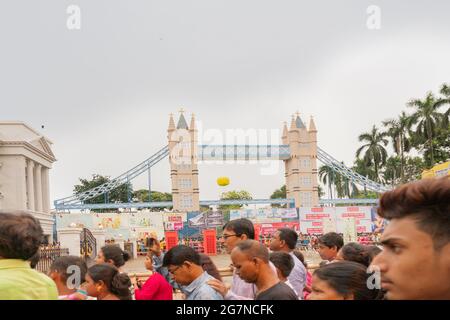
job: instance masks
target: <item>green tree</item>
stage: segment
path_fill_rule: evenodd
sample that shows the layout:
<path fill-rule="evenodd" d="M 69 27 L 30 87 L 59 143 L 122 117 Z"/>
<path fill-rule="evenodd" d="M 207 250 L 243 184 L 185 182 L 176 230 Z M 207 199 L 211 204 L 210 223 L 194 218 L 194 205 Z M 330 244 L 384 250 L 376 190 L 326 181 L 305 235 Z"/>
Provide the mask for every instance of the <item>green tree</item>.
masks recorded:
<path fill-rule="evenodd" d="M 405 182 L 409 182 L 421 179 L 422 172 L 427 168 L 424 160 L 420 157 L 409 157 L 406 159 L 405 166 Z"/>
<path fill-rule="evenodd" d="M 398 157 L 389 157 L 386 162 L 386 164 L 383 173 L 383 177 L 384 183 L 389 184 L 393 187 L 397 185 L 402 181 L 403 181 L 404 177 L 401 177 L 401 159 Z"/>
<path fill-rule="evenodd" d="M 221 194 L 221 200 L 251 200 L 252 198 L 251 194 L 248 192 L 244 190 L 236 191 L 238 190 L 234 190 L 232 191 L 226 192 Z M 242 205 L 238 204 L 234 205 L 220 205 L 218 209 L 223 210 L 238 209 L 242 207 Z"/>
<path fill-rule="evenodd" d="M 356 158 L 353 165 L 352 170 L 357 173 L 371 180 L 375 180 L 375 173 L 372 167 L 366 165 L 365 160 Z M 362 194 L 367 194 L 367 190 L 365 185 L 364 187 L 364 193 Z M 359 191 L 355 193 L 359 195 Z"/>
<path fill-rule="evenodd" d="M 161 202 L 172 201 L 172 195 L 171 193 L 167 193 L 156 191 L 151 191 L 151 202 Z M 141 190 L 136 190 L 133 194 L 133 201 L 136 202 L 149 202 L 149 193 L 147 189 L 139 189 Z M 164 209 L 164 207 L 155 207 L 151 209 L 154 211 L 160 211 Z"/>
<path fill-rule="evenodd" d="M 286 199 L 287 197 L 286 185 L 284 185 L 279 188 L 281 189 L 276 189 L 272 194 L 270 197 L 270 199 Z M 282 207 L 282 205 L 278 204 L 272 204 L 272 207 Z"/>
<path fill-rule="evenodd" d="M 370 132 L 361 134 L 358 138 L 360 142 L 366 143 L 360 147 L 356 152 L 356 156 L 358 159 L 364 150 L 364 154 L 363 158 L 367 166 L 371 166 L 373 164 L 375 176 L 375 181 L 379 181 L 379 171 L 385 163 L 387 158 L 387 152 L 384 147 L 388 144 L 388 140 L 386 138 L 387 134 L 379 131 L 375 125 Z"/>
<path fill-rule="evenodd" d="M 408 136 L 408 128 L 409 118 L 403 110 L 400 116 L 396 119 L 390 119 L 383 121 L 383 125 L 387 128 L 387 135 L 391 138 L 394 151 L 400 158 L 400 178 L 403 183 L 404 181 L 404 175 L 405 153 L 409 151 L 411 146 L 410 140 Z"/>
<path fill-rule="evenodd" d="M 347 177 L 340 174 L 336 174 L 335 185 L 335 187 L 338 198 L 346 198 L 344 197 L 352 198 L 356 193 L 357 195 L 358 191 L 356 184 Z"/>
<path fill-rule="evenodd" d="M 415 148 L 419 150 L 424 149 L 429 152 L 430 159 L 429 166 L 435 165 L 434 148 L 435 150 L 434 139 L 437 135 L 438 128 L 442 127 L 446 122 L 443 114 L 439 112 L 440 107 L 445 104 L 434 96 L 433 93 L 429 92 L 424 100 L 416 99 L 412 99 L 407 105 L 407 106 L 415 109 L 413 114 L 410 116 L 408 124 L 414 136 L 413 139 Z M 445 88 L 444 92 L 446 92 Z"/>
<path fill-rule="evenodd" d="M 330 198 L 333 199 L 333 188 L 335 184 L 337 177 L 335 170 L 331 167 L 327 165 L 322 165 L 319 169 L 319 178 L 323 184 L 329 188 Z"/>
<path fill-rule="evenodd" d="M 128 202 L 128 194 L 133 192 L 131 183 L 125 183 L 110 191 L 105 198 L 103 194 L 85 201 L 86 204 L 96 204 L 105 203 L 105 199 L 110 203 L 124 203 Z M 97 174 L 93 174 L 91 180 L 87 179 L 79 178 L 80 184 L 75 185 L 73 190 L 76 195 L 78 195 L 84 192 L 92 189 L 110 181 L 110 177 Z M 96 212 L 111 211 L 118 211 L 116 210 L 106 209 L 108 210 L 92 210 Z"/>
<path fill-rule="evenodd" d="M 450 84 L 443 84 L 440 89 L 440 91 L 441 97 L 439 97 L 437 102 L 436 103 L 437 107 L 439 108 L 443 106 L 450 105 Z M 444 112 L 442 124 L 442 128 L 447 128 L 448 130 L 449 124 L 450 110 L 450 106 L 449 106 L 447 110 L 445 111 Z"/>

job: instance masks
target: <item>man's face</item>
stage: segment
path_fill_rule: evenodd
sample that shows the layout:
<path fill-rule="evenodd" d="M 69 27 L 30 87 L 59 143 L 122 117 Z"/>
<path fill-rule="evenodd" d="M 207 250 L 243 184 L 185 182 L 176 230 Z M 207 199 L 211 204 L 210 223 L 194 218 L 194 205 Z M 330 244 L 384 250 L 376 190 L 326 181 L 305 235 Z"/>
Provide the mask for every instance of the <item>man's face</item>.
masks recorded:
<path fill-rule="evenodd" d="M 318 252 L 320 256 L 323 260 L 331 261 L 334 260 L 337 254 L 337 250 L 338 251 L 336 246 L 331 247 L 331 248 L 321 243 L 319 243 L 318 250 Z"/>
<path fill-rule="evenodd" d="M 435 251 L 433 244 L 432 237 L 423 231 L 419 230 L 416 223 L 413 219 L 409 218 L 394 219 L 388 224 L 381 238 L 381 242 L 384 247 L 383 251 L 376 256 L 373 261 L 371 266 L 378 267 L 381 274 L 381 287 L 387 291 L 386 298 L 392 300 L 399 300 L 409 299 L 413 300 L 424 299 L 450 299 L 450 243 L 443 247 L 439 251 Z"/>
<path fill-rule="evenodd" d="M 255 283 L 258 278 L 258 269 L 256 257 L 255 259 L 249 259 L 249 257 L 241 252 L 238 248 L 232 250 L 231 257 L 232 262 L 236 273 L 240 278 L 249 283 Z"/>
<path fill-rule="evenodd" d="M 222 238 L 224 239 L 225 248 L 227 253 L 230 254 L 233 249 L 235 248 L 238 243 L 242 241 L 247 239 L 246 235 L 240 235 L 236 234 L 233 230 L 228 229 L 224 229 L 223 232 Z"/>
<path fill-rule="evenodd" d="M 189 264 L 186 262 L 179 266 L 173 265 L 169 265 L 168 268 L 169 273 L 171 277 L 174 281 L 180 285 L 185 286 L 189 285 L 192 281 L 192 277 L 190 271 Z"/>
<path fill-rule="evenodd" d="M 274 235 L 270 242 L 270 250 L 273 251 L 277 251 L 281 250 L 283 242 L 280 240 L 280 235 L 278 231 L 274 233 Z"/>

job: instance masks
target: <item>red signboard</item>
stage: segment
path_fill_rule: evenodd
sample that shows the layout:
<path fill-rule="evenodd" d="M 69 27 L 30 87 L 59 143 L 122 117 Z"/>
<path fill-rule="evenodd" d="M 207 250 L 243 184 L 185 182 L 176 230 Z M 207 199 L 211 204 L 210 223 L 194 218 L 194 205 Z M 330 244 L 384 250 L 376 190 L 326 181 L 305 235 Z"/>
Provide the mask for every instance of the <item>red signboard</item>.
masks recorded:
<path fill-rule="evenodd" d="M 286 227 L 289 228 L 294 229 L 297 233 L 299 230 L 299 223 L 297 222 L 277 222 L 275 223 L 269 223 L 255 224 L 255 229 L 258 228 L 260 233 L 264 236 L 266 236 L 273 235 L 278 229 Z"/>
<path fill-rule="evenodd" d="M 174 231 L 166 231 L 165 234 L 166 245 L 167 251 L 171 249 L 173 247 L 178 245 L 178 232 Z"/>
<path fill-rule="evenodd" d="M 204 246 L 204 253 L 208 255 L 216 255 L 217 253 L 216 240 L 216 230 L 214 229 L 210 229 L 208 230 L 204 230 L 203 232 Z"/>

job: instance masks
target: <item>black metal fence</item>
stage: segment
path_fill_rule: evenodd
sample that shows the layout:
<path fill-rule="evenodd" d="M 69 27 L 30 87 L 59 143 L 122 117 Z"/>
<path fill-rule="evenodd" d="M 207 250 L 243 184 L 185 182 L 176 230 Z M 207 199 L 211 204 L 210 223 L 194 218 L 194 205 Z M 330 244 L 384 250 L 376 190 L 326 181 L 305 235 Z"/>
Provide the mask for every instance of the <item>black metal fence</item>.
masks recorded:
<path fill-rule="evenodd" d="M 35 269 L 41 272 L 46 273 L 47 273 L 53 261 L 62 256 L 66 256 L 70 254 L 68 248 L 64 248 L 49 246 L 42 246 L 39 250 L 39 259 L 35 267 Z"/>

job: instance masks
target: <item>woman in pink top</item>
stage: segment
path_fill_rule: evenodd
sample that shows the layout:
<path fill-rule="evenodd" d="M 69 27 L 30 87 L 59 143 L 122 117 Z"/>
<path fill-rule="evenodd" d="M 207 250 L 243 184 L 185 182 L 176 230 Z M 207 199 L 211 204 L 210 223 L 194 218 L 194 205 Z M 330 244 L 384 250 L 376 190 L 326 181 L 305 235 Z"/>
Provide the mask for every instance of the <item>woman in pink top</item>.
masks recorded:
<path fill-rule="evenodd" d="M 142 286 L 140 282 L 134 282 L 135 296 L 136 300 L 173 300 L 173 290 L 171 286 L 161 274 L 153 271 L 152 254 L 153 253 L 149 252 L 146 257 L 145 262 L 145 268 L 151 272 L 150 276 Z"/>

